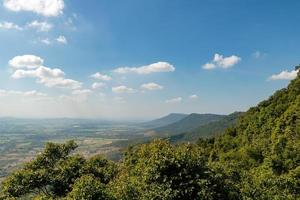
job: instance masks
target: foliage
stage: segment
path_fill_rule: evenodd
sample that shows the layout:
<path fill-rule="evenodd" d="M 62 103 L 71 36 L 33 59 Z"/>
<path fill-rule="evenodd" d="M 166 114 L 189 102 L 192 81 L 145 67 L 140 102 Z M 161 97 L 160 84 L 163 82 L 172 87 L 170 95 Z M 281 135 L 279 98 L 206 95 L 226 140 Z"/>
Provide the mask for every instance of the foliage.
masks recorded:
<path fill-rule="evenodd" d="M 168 142 L 163 140 L 156 140 L 149 144 L 140 145 L 130 149 L 126 154 L 121 168 L 121 172 L 113 183 L 113 190 L 115 193 L 117 199 L 202 199 L 227 199 L 230 189 L 223 181 L 222 174 L 219 174 L 211 170 L 207 165 L 207 157 L 202 155 L 204 150 L 198 147 L 197 145 L 185 144 L 174 146 Z"/>
<path fill-rule="evenodd" d="M 300 199 L 300 78 L 298 77 L 290 83 L 288 87 L 277 92 L 267 100 L 262 102 L 257 106 L 249 109 L 246 113 L 239 117 L 238 122 L 233 126 L 227 129 L 224 134 L 213 138 L 201 139 L 195 144 L 184 143 L 173 145 L 165 140 L 156 140 L 146 144 L 136 145 L 127 149 L 121 163 L 114 163 L 99 156 L 87 159 L 79 155 L 71 155 L 71 151 L 75 149 L 77 145 L 71 141 L 65 144 L 58 144 L 50 143 L 46 145 L 44 152 L 38 155 L 36 159 L 28 163 L 21 169 L 8 176 L 4 182 L 0 199 L 14 199 L 28 195 L 34 195 L 34 199 L 89 199 L 148 200 L 152 199 L 159 200 L 191 200 L 195 199 L 220 200 L 247 200 L 252 199 L 263 200 Z"/>
<path fill-rule="evenodd" d="M 99 185 L 108 183 L 113 177 L 115 173 L 116 167 L 114 163 L 99 156 L 93 157 L 88 160 L 79 155 L 73 155 L 69 154 L 78 146 L 72 141 L 70 141 L 65 144 L 60 144 L 48 143 L 45 148 L 44 152 L 40 154 L 33 160 L 25 164 L 23 168 L 10 175 L 3 183 L 2 193 L 4 199 L 15 198 L 22 197 L 29 194 L 35 194 L 36 199 L 53 199 L 66 197 L 71 192 L 73 196 L 77 194 L 77 190 L 82 190 L 83 185 L 79 183 L 83 180 L 79 178 L 89 175 L 91 177 L 95 177 L 99 183 Z M 78 189 L 74 190 L 73 185 Z"/>

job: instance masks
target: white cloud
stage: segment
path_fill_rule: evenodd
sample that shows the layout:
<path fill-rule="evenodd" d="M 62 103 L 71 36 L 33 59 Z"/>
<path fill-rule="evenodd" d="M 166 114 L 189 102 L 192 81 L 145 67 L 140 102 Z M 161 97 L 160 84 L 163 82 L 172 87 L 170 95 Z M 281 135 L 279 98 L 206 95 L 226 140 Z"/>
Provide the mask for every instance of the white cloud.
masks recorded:
<path fill-rule="evenodd" d="M 23 30 L 23 28 L 18 25 L 11 22 L 1 22 L 0 25 L 0 29 L 12 29 L 19 30 Z"/>
<path fill-rule="evenodd" d="M 280 74 L 275 74 L 269 77 L 269 80 L 292 80 L 296 78 L 297 76 L 297 74 L 299 70 L 293 70 L 289 72 L 290 71 L 285 70 L 279 73 Z"/>
<path fill-rule="evenodd" d="M 193 100 L 198 99 L 198 96 L 195 94 L 192 95 L 191 96 L 190 94 L 189 99 Z"/>
<path fill-rule="evenodd" d="M 41 39 L 40 41 L 45 44 L 48 45 L 52 44 L 52 43 L 49 38 L 44 38 L 46 39 Z"/>
<path fill-rule="evenodd" d="M 61 70 L 56 68 L 52 69 L 47 67 L 41 66 L 36 69 L 32 70 L 24 70 L 20 69 L 15 71 L 15 73 L 11 76 L 16 79 L 17 79 L 29 77 L 33 78 L 34 77 L 42 79 L 49 79 L 60 78 L 64 77 L 65 73 Z"/>
<path fill-rule="evenodd" d="M 163 89 L 163 86 L 160 85 L 152 82 L 150 83 L 148 83 L 141 85 L 141 88 L 147 90 L 159 90 Z"/>
<path fill-rule="evenodd" d="M 28 11 L 32 12 L 48 17 L 57 16 L 63 13 L 64 5 L 64 0 L 4 0 L 3 3 L 4 7 L 8 9 L 9 10 L 16 12 L 23 11 Z"/>
<path fill-rule="evenodd" d="M 92 91 L 88 89 L 85 89 L 81 90 L 75 90 L 71 93 L 74 95 L 87 95 L 92 93 Z"/>
<path fill-rule="evenodd" d="M 227 69 L 232 67 L 237 64 L 241 61 L 241 58 L 235 55 L 230 56 L 228 57 L 224 57 L 224 56 L 219 54 L 215 54 L 213 59 L 212 61 L 207 63 L 202 66 L 203 68 L 204 69 L 209 70 L 214 69 L 218 67 L 220 68 Z"/>
<path fill-rule="evenodd" d="M 72 89 L 72 90 L 81 88 L 82 87 L 82 83 L 72 79 L 58 78 L 51 78 L 49 79 L 46 78 L 38 80 L 38 83 L 41 83 L 48 87 L 54 87 L 59 88 Z"/>
<path fill-rule="evenodd" d="M 106 84 L 101 82 L 97 82 L 93 83 L 91 87 L 93 88 L 91 89 L 98 89 L 102 88 L 106 86 Z"/>
<path fill-rule="evenodd" d="M 104 81 L 108 81 L 112 80 L 112 77 L 111 77 L 107 75 L 102 74 L 98 72 L 96 73 L 91 75 L 90 77 L 94 78 L 95 79 Z"/>
<path fill-rule="evenodd" d="M 68 42 L 66 38 L 67 37 L 60 35 L 62 36 L 60 36 L 57 38 L 56 39 L 57 42 L 63 44 L 67 44 Z"/>
<path fill-rule="evenodd" d="M 15 96 L 32 97 L 44 97 L 48 96 L 47 94 L 38 92 L 36 90 L 28 91 L 23 91 L 7 90 L 0 90 L 0 96 L 4 96 L 6 97 L 11 96 Z"/>
<path fill-rule="evenodd" d="M 37 56 L 33 55 L 24 55 L 22 56 L 17 56 L 12 59 L 9 61 L 9 65 L 14 68 L 22 68 L 33 69 L 42 66 L 44 61 L 43 59 Z"/>
<path fill-rule="evenodd" d="M 11 60 L 10 59 L 9 63 L 12 67 L 17 69 L 12 75 L 12 78 L 16 79 L 27 78 L 36 78 L 38 83 L 44 84 L 44 85 L 48 87 L 52 87 L 72 89 L 77 89 L 81 88 L 82 84 L 82 83 L 71 79 L 67 79 L 65 78 L 65 74 L 61 69 L 55 68 L 50 68 L 43 66 L 42 67 L 43 61 L 44 60 L 37 56 L 32 55 L 26 56 L 17 56 Z M 17 68 L 24 68 L 26 69 L 19 69 Z"/>
<path fill-rule="evenodd" d="M 164 102 L 169 103 L 178 103 L 182 102 L 183 98 L 182 100 L 182 97 L 177 97 L 175 98 L 169 99 Z"/>
<path fill-rule="evenodd" d="M 35 20 L 33 21 L 27 25 L 27 27 L 36 29 L 39 32 L 49 32 L 53 27 L 53 25 L 47 22 L 42 22 Z"/>
<path fill-rule="evenodd" d="M 112 92 L 117 93 L 134 93 L 137 91 L 132 88 L 130 88 L 126 86 L 122 85 L 122 86 L 113 87 L 112 90 Z"/>
<path fill-rule="evenodd" d="M 211 63 L 207 63 L 203 65 L 203 69 L 207 69 L 208 70 L 213 69 L 217 67 L 215 64 Z"/>
<path fill-rule="evenodd" d="M 175 71 L 175 70 L 174 66 L 166 62 L 158 62 L 149 65 L 138 67 L 121 67 L 114 70 L 114 72 L 122 74 L 131 73 L 143 74 L 147 74 L 161 72 L 171 72 Z"/>

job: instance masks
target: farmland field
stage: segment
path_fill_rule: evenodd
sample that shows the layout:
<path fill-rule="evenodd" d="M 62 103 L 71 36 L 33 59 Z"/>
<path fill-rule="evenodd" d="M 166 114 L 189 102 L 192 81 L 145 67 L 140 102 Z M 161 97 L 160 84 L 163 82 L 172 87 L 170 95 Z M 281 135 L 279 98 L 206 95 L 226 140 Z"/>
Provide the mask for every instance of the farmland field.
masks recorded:
<path fill-rule="evenodd" d="M 99 120 L 75 119 L 25 119 L 3 118 L 0 121 L 0 181 L 10 172 L 19 167 L 23 163 L 32 159 L 37 153 L 41 151 L 46 142 L 64 142 L 68 140 L 75 140 L 79 146 L 75 153 L 80 153 L 88 157 L 97 154 L 102 154 L 114 159 L 118 159 L 119 151 L 119 147 L 114 147 L 113 142 L 118 141 L 127 140 L 142 134 L 143 129 L 133 124 L 128 123 L 106 122 Z"/>

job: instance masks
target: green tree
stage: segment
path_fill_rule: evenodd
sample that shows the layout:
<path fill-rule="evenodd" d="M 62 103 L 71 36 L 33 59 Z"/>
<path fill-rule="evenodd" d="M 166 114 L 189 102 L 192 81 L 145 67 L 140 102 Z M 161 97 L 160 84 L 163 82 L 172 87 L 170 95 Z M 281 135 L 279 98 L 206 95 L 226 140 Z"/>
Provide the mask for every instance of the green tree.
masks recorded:
<path fill-rule="evenodd" d="M 70 154 L 77 146 L 74 141 L 70 141 L 64 144 L 60 144 L 50 143 L 46 144 L 44 151 L 37 156 L 34 160 L 25 164 L 23 168 L 14 172 L 4 180 L 2 187 L 2 193 L 3 199 L 12 199 L 25 196 L 29 194 L 35 196 L 36 199 L 53 199 L 66 197 L 72 190 L 74 196 L 76 192 L 73 186 L 76 181 L 79 181 L 76 187 L 84 190 L 83 185 L 80 183 L 84 180 L 89 180 L 86 175 L 97 178 L 97 183 L 103 187 L 110 182 L 116 172 L 116 165 L 112 162 L 107 160 L 102 157 L 98 156 L 93 157 L 87 160 L 83 157 L 79 155 L 72 155 Z M 85 177 L 82 180 L 81 177 Z"/>

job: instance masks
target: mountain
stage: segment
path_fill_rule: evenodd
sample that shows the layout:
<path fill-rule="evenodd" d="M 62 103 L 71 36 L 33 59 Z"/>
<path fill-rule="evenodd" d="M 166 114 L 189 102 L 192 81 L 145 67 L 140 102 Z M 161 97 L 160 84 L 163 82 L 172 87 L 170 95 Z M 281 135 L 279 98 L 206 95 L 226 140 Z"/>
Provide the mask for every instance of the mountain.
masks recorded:
<path fill-rule="evenodd" d="M 200 138 L 207 138 L 222 134 L 226 129 L 232 126 L 236 123 L 238 118 L 243 115 L 243 112 L 235 112 L 231 114 L 230 114 L 219 120 L 211 122 L 207 124 L 205 124 L 189 132 L 182 133 L 177 135 L 173 135 L 168 139 L 172 142 L 191 142 L 196 140 Z"/>
<path fill-rule="evenodd" d="M 191 131 L 199 127 L 209 123 L 223 119 L 226 115 L 206 114 L 199 114 L 193 113 L 178 121 L 168 125 L 156 128 L 153 130 L 157 133 L 155 134 L 160 136 L 165 135 L 165 136 L 172 135 L 181 134 L 179 133 L 187 132 Z"/>
<path fill-rule="evenodd" d="M 159 127 L 166 126 L 170 124 L 174 123 L 181 120 L 182 119 L 188 116 L 187 114 L 176 113 L 172 113 L 168 115 L 161 118 L 139 124 L 141 126 L 145 128 L 151 128 L 151 129 Z"/>
<path fill-rule="evenodd" d="M 244 199 L 300 199 L 300 107 L 300 72 L 298 72 L 298 77 L 289 84 L 287 88 L 282 89 L 278 91 L 267 100 L 263 101 L 256 106 L 251 108 L 239 118 L 237 124 L 226 130 L 225 134 L 210 140 L 199 140 L 199 145 L 203 147 L 206 151 L 210 161 L 209 165 L 225 172 L 229 180 L 236 188 L 240 192 Z"/>

